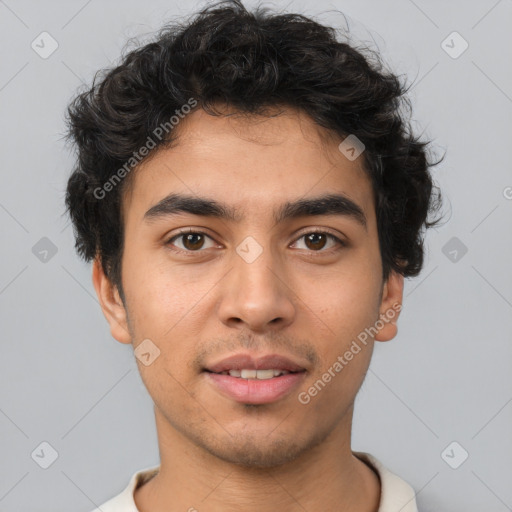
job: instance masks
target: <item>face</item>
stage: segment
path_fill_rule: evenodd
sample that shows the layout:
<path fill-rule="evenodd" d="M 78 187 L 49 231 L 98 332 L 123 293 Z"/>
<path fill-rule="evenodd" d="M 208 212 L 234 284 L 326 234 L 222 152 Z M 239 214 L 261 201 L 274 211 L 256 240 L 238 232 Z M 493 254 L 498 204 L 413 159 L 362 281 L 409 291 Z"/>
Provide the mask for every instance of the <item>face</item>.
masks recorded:
<path fill-rule="evenodd" d="M 394 273 L 383 283 L 372 186 L 362 167 L 362 156 L 350 161 L 337 148 L 342 139 L 330 138 L 304 114 L 291 110 L 272 118 L 213 117 L 198 109 L 181 122 L 178 143 L 173 148 L 159 150 L 135 171 L 131 188 L 122 201 L 125 236 L 122 270 L 125 305 L 95 261 L 93 280 L 112 334 L 119 342 L 132 343 L 135 350 L 147 354 L 136 362 L 164 429 L 178 433 L 198 448 L 223 460 L 250 466 L 267 467 L 292 461 L 333 436 L 349 437 L 353 403 L 369 366 L 374 338 L 382 342 L 394 338 L 403 284 L 402 277 Z M 338 200 L 316 205 L 316 209 L 290 206 L 299 201 L 314 200 L 326 195 L 339 196 Z M 286 371 L 268 380 L 269 372 L 253 373 L 255 369 Z M 222 208 L 193 202 L 198 199 L 213 201 Z M 235 370 L 232 375 L 218 375 L 226 366 Z M 254 370 L 237 378 L 236 369 Z M 192 200 L 178 202 L 177 194 Z M 396 312 L 389 322 L 388 310 Z M 262 360 L 265 355 L 282 358 Z M 174 193 L 174 202 L 164 199 Z"/>

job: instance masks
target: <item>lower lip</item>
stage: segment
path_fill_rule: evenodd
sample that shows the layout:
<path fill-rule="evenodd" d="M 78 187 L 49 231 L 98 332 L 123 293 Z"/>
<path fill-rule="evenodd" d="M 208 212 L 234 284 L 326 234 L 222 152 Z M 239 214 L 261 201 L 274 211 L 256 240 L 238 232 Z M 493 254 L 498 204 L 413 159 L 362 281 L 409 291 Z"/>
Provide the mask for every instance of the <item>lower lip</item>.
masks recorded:
<path fill-rule="evenodd" d="M 269 379 L 246 379 L 208 372 L 205 372 L 208 378 L 223 395 L 240 403 L 251 404 L 262 404 L 275 402 L 290 393 L 304 378 L 306 372 L 291 373 Z"/>

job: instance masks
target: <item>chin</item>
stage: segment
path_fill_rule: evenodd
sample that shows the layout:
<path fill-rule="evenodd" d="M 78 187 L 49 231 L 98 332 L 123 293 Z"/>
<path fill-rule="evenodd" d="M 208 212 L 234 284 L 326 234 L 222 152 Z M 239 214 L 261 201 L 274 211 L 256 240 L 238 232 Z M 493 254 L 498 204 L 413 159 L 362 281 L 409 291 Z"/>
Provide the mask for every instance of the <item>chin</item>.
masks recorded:
<path fill-rule="evenodd" d="M 294 460 L 304 451 L 304 447 L 288 442 L 283 442 L 277 441 L 264 443 L 262 439 L 257 439 L 249 440 L 245 439 L 237 443 L 236 439 L 230 446 L 225 446 L 218 449 L 210 449 L 210 453 L 218 458 L 227 462 L 248 468 L 259 469 L 266 469 L 283 465 Z"/>
<path fill-rule="evenodd" d="M 265 431 L 254 432 L 240 431 L 230 436 L 226 434 L 222 439 L 196 439 L 196 443 L 212 455 L 223 461 L 248 468 L 259 469 L 267 469 L 284 465 L 297 459 L 323 441 L 326 435 L 320 435 L 311 439 L 303 439 L 299 436 L 284 432 L 277 433 L 274 427 Z"/>

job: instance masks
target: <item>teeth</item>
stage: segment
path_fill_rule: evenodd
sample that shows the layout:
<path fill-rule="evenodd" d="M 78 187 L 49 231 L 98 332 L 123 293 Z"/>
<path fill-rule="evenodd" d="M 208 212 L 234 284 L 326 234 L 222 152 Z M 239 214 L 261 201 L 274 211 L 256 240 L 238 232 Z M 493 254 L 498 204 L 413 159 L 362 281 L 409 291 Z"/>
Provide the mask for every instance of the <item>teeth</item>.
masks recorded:
<path fill-rule="evenodd" d="M 241 378 L 248 379 L 250 378 L 253 379 L 257 378 L 258 371 L 257 370 L 247 369 L 242 369 L 241 372 Z"/>
<path fill-rule="evenodd" d="M 230 370 L 221 373 L 223 374 L 246 379 L 253 379 L 264 380 L 290 373 L 286 370 L 270 369 L 261 370 L 247 369 L 240 370 Z"/>

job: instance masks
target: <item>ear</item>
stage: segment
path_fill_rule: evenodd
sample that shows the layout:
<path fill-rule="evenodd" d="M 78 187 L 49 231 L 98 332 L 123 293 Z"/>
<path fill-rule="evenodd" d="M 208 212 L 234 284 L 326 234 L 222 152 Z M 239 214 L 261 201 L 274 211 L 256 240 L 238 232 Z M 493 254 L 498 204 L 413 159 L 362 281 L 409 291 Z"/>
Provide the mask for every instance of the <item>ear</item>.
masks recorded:
<path fill-rule="evenodd" d="M 391 271 L 387 280 L 384 284 L 380 306 L 379 325 L 384 325 L 375 336 L 375 341 L 388 341 L 394 338 L 397 333 L 397 322 L 402 306 L 404 279 L 403 275 L 395 271 Z"/>
<path fill-rule="evenodd" d="M 110 325 L 111 334 L 113 338 L 122 343 L 131 344 L 131 336 L 129 332 L 127 320 L 127 313 L 116 286 L 113 285 L 105 274 L 98 256 L 93 263 L 92 276 L 92 280 L 104 315 Z"/>

